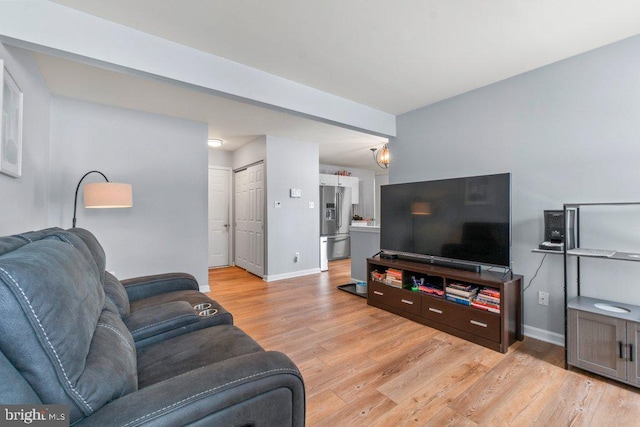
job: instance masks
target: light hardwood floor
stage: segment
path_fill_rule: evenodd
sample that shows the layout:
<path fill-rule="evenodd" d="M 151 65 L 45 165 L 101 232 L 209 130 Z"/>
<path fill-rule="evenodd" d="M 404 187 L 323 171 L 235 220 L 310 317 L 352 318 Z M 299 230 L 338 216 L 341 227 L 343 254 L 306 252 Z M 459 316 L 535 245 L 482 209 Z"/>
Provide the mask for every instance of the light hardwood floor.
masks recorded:
<path fill-rule="evenodd" d="M 366 300 L 337 289 L 337 285 L 349 283 L 350 263 L 346 261 L 332 261 L 328 272 L 292 279 L 267 283 L 237 267 L 209 270 L 210 296 L 234 314 L 235 323 L 268 350 L 285 352 L 298 366 L 305 380 L 308 426 L 402 426 L 406 425 L 515 426 L 640 426 L 640 394 L 637 389 L 577 370 L 565 370 L 563 348 L 530 338 L 512 345 L 507 355 L 496 352 L 367 305 Z"/>

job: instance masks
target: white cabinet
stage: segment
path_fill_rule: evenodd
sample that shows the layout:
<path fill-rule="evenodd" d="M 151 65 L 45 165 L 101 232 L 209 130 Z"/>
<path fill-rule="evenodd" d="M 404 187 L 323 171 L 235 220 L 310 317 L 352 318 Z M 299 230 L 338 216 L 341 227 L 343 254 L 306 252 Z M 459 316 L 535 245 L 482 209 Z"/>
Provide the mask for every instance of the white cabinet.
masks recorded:
<path fill-rule="evenodd" d="M 352 180 L 351 186 L 352 190 L 352 204 L 359 204 L 360 200 L 359 201 L 359 196 L 360 190 L 359 192 L 360 183 L 359 178 L 355 177 L 350 177 Z"/>
<path fill-rule="evenodd" d="M 352 189 L 352 204 L 359 204 L 359 178 L 350 176 L 338 176 L 338 186 L 349 187 Z"/>
<path fill-rule="evenodd" d="M 320 174 L 320 185 L 338 186 L 345 187 L 350 187 L 352 190 L 352 204 L 359 204 L 359 178 L 350 176 L 346 176 L 330 174 Z"/>
<path fill-rule="evenodd" d="M 338 175 L 328 174 L 320 174 L 320 185 L 334 186 L 338 186 Z"/>

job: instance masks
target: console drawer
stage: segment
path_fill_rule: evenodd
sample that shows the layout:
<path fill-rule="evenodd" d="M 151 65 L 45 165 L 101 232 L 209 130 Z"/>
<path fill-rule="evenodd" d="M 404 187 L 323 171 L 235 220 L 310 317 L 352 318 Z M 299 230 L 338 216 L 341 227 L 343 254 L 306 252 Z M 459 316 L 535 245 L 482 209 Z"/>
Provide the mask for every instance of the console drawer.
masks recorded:
<path fill-rule="evenodd" d="M 422 302 L 422 317 L 439 322 L 463 331 L 468 332 L 492 341 L 500 342 L 500 331 L 501 323 L 499 314 L 482 311 L 474 308 L 447 301 L 425 296 Z"/>
<path fill-rule="evenodd" d="M 389 286 L 378 282 L 370 281 L 368 284 L 368 298 L 372 301 L 386 305 L 403 311 L 412 314 L 419 316 L 421 312 L 420 299 L 421 301 L 420 295 L 414 292 Z"/>

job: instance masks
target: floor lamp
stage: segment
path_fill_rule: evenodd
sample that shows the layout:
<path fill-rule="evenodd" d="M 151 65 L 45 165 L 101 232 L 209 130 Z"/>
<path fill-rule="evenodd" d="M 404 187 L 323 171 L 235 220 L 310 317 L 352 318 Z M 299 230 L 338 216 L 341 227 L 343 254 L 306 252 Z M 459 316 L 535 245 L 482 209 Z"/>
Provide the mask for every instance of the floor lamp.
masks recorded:
<path fill-rule="evenodd" d="M 76 218 L 78 191 L 83 180 L 89 175 L 93 173 L 99 173 L 107 182 L 91 183 L 84 185 L 84 202 L 85 208 L 127 208 L 132 207 L 132 188 L 131 184 L 110 182 L 106 176 L 102 172 L 94 170 L 86 173 L 80 180 L 77 185 L 75 192 L 74 207 L 72 227 L 76 228 Z"/>

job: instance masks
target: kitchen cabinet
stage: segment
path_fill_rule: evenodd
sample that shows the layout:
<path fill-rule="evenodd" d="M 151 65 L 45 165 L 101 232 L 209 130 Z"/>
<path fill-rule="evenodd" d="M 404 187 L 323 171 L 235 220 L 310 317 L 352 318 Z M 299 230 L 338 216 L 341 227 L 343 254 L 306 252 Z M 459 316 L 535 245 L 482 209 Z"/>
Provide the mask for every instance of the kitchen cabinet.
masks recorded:
<path fill-rule="evenodd" d="M 320 185 L 333 186 L 338 186 L 338 175 L 328 174 L 320 174 Z"/>
<path fill-rule="evenodd" d="M 350 176 L 338 176 L 338 186 L 350 187 L 352 190 L 352 204 L 359 204 L 359 178 Z"/>
<path fill-rule="evenodd" d="M 351 196 L 351 200 L 352 204 L 359 204 L 359 178 L 350 176 L 346 176 L 330 174 L 320 174 L 320 185 L 333 186 L 348 187 L 352 189 Z"/>

